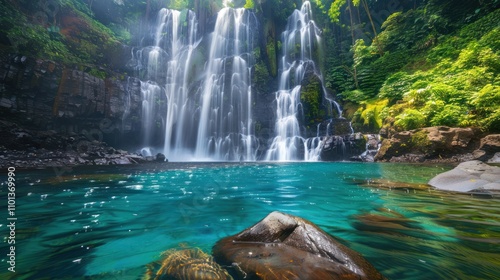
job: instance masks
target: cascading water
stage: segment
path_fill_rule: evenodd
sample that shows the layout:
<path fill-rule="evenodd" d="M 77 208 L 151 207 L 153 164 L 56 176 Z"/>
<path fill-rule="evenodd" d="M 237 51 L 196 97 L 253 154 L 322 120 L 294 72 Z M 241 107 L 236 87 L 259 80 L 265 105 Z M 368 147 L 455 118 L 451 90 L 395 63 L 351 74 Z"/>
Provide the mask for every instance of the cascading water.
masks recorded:
<path fill-rule="evenodd" d="M 196 50 L 201 41 L 197 35 L 197 22 L 195 12 L 164 9 L 160 10 L 152 37 L 153 45 L 142 49 L 134 53 L 136 68 L 142 72 L 142 76 L 146 81 L 141 82 L 141 90 L 143 99 L 142 114 L 142 132 L 144 153 L 149 154 L 151 144 L 157 141 L 157 132 L 164 127 L 164 142 L 163 151 L 169 160 L 238 160 L 255 161 L 259 142 L 253 134 L 251 79 L 251 68 L 253 64 L 253 52 L 257 19 L 253 13 L 244 9 L 234 9 L 226 7 L 219 11 L 214 31 L 208 39 L 209 45 L 208 59 L 203 73 L 196 73 L 200 71 L 201 51 Z"/>
<path fill-rule="evenodd" d="M 198 36 L 196 15 L 192 11 L 160 10 L 149 41 L 151 45 L 133 53 L 135 66 L 141 78 L 142 108 L 142 138 L 144 155 L 153 155 L 158 151 L 163 151 L 168 159 L 173 161 L 202 160 L 256 161 L 260 141 L 255 137 L 252 113 L 253 101 L 251 83 L 251 70 L 254 64 L 253 52 L 255 47 L 257 19 L 249 10 L 226 7 L 219 11 L 213 32 L 203 41 L 205 48 L 198 48 L 202 41 Z M 295 10 L 288 19 L 287 28 L 282 34 L 282 56 L 280 62 L 279 88 L 275 95 L 276 111 L 275 136 L 264 160 L 275 161 L 306 160 L 311 161 L 319 160 L 325 140 L 331 130 L 329 121 L 324 135 L 319 135 L 320 127 L 324 128 L 325 121 L 319 126 L 317 136 L 306 139 L 303 106 L 300 99 L 303 82 L 309 81 L 311 74 L 322 82 L 321 73 L 315 63 L 320 42 L 320 32 L 312 19 L 310 2 L 305 1 L 300 10 Z M 327 94 L 323 86 L 323 105 L 328 114 L 341 116 L 340 107 Z M 203 49 L 209 50 L 204 55 Z M 163 143 L 163 150 L 159 146 Z"/>
<path fill-rule="evenodd" d="M 167 62 L 166 85 L 167 106 L 164 148 L 164 152 L 170 159 L 185 159 L 186 156 L 193 147 L 192 141 L 194 135 L 193 129 L 196 125 L 193 121 L 192 115 L 196 108 L 193 100 L 189 98 L 189 75 L 193 73 L 194 64 L 192 62 L 194 56 L 194 52 L 200 41 L 197 39 L 197 22 L 195 14 L 191 11 L 183 12 L 174 11 L 171 20 L 172 24 L 169 50 L 171 59 Z M 187 23 L 186 27 L 181 23 Z"/>
<path fill-rule="evenodd" d="M 176 158 L 185 150 L 195 147 L 189 139 L 194 137 L 192 131 L 193 124 L 192 115 L 194 104 L 188 97 L 189 89 L 189 74 L 194 72 L 192 62 L 193 54 L 200 41 L 197 36 L 197 21 L 194 12 L 186 10 L 181 11 L 166 9 L 161 9 L 158 13 L 157 20 L 151 34 L 153 46 L 144 47 L 133 54 L 135 67 L 144 81 L 141 81 L 142 106 L 141 127 L 143 154 L 150 155 L 152 150 L 151 145 L 158 146 L 162 141 L 164 153 Z M 165 132 L 165 139 L 158 139 L 163 135 L 157 131 Z"/>
<path fill-rule="evenodd" d="M 266 154 L 266 160 L 288 161 L 293 160 L 318 160 L 320 140 L 316 139 L 309 141 L 305 141 L 301 135 L 298 116 L 302 107 L 300 105 L 300 99 L 301 83 L 304 77 L 306 67 L 312 66 L 318 74 L 313 58 L 313 48 L 320 45 L 320 31 L 312 20 L 312 16 L 310 3 L 307 1 L 303 3 L 300 11 L 296 9 L 288 19 L 286 30 L 282 34 L 282 42 L 283 54 L 280 63 L 280 72 L 279 89 L 276 93 L 276 115 L 275 132 L 276 136 L 273 140 L 271 146 Z M 311 148 L 312 144 L 316 145 Z"/>
<path fill-rule="evenodd" d="M 196 146 L 195 158 L 200 159 L 227 160 L 240 160 L 251 161 L 256 160 L 256 154 L 258 146 L 258 141 L 254 135 L 254 126 L 252 118 L 251 68 L 253 64 L 252 52 L 254 47 L 254 32 L 256 19 L 253 13 L 244 9 L 234 9 L 226 7 L 219 11 L 214 31 L 211 35 L 211 41 L 209 57 L 206 67 L 206 78 L 202 86 L 200 99 L 201 109 Z"/>

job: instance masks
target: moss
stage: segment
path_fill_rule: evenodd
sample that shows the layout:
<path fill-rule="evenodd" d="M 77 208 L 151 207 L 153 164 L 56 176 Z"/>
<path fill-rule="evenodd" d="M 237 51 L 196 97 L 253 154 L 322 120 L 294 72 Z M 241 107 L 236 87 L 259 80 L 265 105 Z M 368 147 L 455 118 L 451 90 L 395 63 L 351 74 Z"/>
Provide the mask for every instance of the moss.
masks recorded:
<path fill-rule="evenodd" d="M 318 77 L 314 75 L 306 84 L 301 87 L 301 94 L 300 99 L 304 109 L 304 115 L 306 124 L 313 124 L 322 121 L 323 114 L 321 115 L 322 110 L 320 108 L 322 100 L 322 88 L 321 81 Z"/>
<path fill-rule="evenodd" d="M 429 140 L 428 136 L 428 132 L 424 130 L 420 130 L 413 133 L 408 144 L 410 149 L 417 150 L 423 153 L 432 153 L 433 151 L 433 145 L 431 141 Z"/>
<path fill-rule="evenodd" d="M 268 70 L 266 66 L 263 61 L 259 61 L 254 67 L 253 83 L 259 93 L 267 93 L 269 89 L 268 84 L 270 77 Z"/>
<path fill-rule="evenodd" d="M 89 16 L 90 12 L 86 6 L 75 0 L 62 0 L 57 2 L 57 8 L 54 15 L 43 14 L 42 11 L 36 9 L 33 5 L 23 4 L 18 7 L 7 1 L 2 1 L 2 10 L 0 14 L 1 25 L 6 27 L 0 31 L 1 35 L 9 39 L 12 45 L 13 51 L 23 53 L 35 57 L 53 60 L 67 64 L 98 64 L 103 65 L 107 63 L 107 57 L 103 52 L 115 48 L 119 44 L 112 31 L 105 26 Z M 33 19 L 35 14 L 41 14 L 40 20 Z"/>
<path fill-rule="evenodd" d="M 91 68 L 89 72 L 88 73 L 93 76 L 101 79 L 105 79 L 107 75 L 108 74 L 104 71 L 99 70 L 95 68 Z"/>
<path fill-rule="evenodd" d="M 269 60 L 269 71 L 270 73 L 274 78 L 277 74 L 277 55 L 274 41 L 270 41 L 267 43 L 266 50 Z"/>

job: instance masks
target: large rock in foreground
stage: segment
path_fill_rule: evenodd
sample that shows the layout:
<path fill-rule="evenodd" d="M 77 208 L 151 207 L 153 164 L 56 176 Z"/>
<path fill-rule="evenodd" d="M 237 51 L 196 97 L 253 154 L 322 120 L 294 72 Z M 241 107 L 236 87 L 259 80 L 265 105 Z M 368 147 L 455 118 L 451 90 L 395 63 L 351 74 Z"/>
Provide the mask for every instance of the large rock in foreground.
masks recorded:
<path fill-rule="evenodd" d="M 429 185 L 430 185 L 438 189 L 459 192 L 500 192 L 500 167 L 491 166 L 479 161 L 468 161 L 460 164 L 454 169 L 438 175 L 429 181 Z"/>
<path fill-rule="evenodd" d="M 341 244 L 314 224 L 301 218 L 278 212 L 273 212 L 260 222 L 236 235 L 225 238 L 217 242 L 213 249 L 213 254 L 217 262 L 227 265 L 233 265 L 236 274 L 245 279 L 264 279 L 268 280 L 295 279 L 325 280 L 330 279 L 385 279 L 371 264 L 358 253 Z"/>

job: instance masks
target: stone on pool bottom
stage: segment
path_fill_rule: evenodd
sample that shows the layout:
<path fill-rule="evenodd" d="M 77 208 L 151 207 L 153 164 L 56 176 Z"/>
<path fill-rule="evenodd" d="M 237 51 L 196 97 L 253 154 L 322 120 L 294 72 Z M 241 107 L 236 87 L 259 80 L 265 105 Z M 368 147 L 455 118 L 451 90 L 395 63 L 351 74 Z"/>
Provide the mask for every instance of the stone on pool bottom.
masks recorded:
<path fill-rule="evenodd" d="M 169 250 L 162 261 L 149 265 L 147 279 L 204 279 L 208 280 L 225 279 L 232 279 L 221 267 L 227 268 L 236 279 L 264 279 L 268 280 L 295 279 L 325 280 L 332 279 L 385 279 L 371 264 L 358 253 L 341 244 L 314 224 L 302 218 L 275 211 L 253 226 L 235 235 L 224 238 L 217 242 L 213 248 L 213 253 L 216 264 L 210 256 L 198 249 Z"/>

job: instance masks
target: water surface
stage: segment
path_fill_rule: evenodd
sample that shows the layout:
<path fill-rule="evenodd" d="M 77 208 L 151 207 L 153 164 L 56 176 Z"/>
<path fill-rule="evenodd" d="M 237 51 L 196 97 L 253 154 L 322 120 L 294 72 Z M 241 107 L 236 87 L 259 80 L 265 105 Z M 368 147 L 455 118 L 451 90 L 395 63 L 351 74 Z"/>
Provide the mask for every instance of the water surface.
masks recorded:
<path fill-rule="evenodd" d="M 362 254 L 389 279 L 496 279 L 500 265 L 500 222 L 499 199 L 483 196 L 457 195 L 417 188 L 393 189 L 398 183 L 424 184 L 434 175 L 450 168 L 443 166 L 427 166 L 402 164 L 332 163 L 170 163 L 163 165 L 84 167 L 63 171 L 50 169 L 29 171 L 16 171 L 17 184 L 16 275 L 15 279 L 61 278 L 112 279 L 139 279 L 145 271 L 145 265 L 158 259 L 160 253 L 170 248 L 187 247 L 198 247 L 209 253 L 216 240 L 236 233 L 254 224 L 271 212 L 276 210 L 300 216 L 313 222 L 348 246 Z M 5 279 L 14 278 L 7 270 L 6 255 L 2 253 L 0 278 Z M 5 181 L 2 186 L 1 200 L 6 202 Z M 3 233 L 7 232 L 5 218 L 0 221 Z M 0 251 L 8 252 L 5 238 Z"/>

